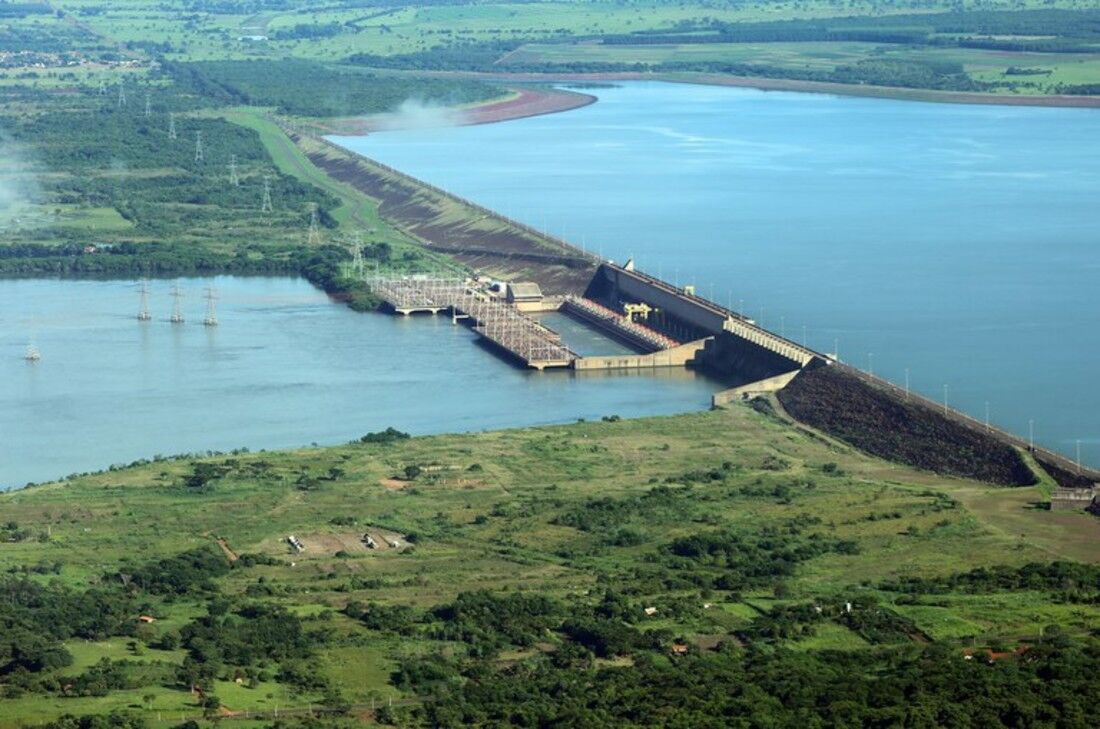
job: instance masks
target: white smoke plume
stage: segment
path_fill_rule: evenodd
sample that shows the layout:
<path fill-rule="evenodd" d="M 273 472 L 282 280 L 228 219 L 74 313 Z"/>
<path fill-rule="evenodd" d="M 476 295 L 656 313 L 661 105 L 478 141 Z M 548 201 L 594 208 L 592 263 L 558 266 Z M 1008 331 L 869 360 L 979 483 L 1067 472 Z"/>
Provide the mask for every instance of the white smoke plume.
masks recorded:
<path fill-rule="evenodd" d="M 24 204 L 36 198 L 37 189 L 28 155 L 22 147 L 14 141 L 0 128 L 0 225 L 10 225 L 14 222 Z"/>
<path fill-rule="evenodd" d="M 416 99 L 409 99 L 401 103 L 397 111 L 379 115 L 376 124 L 376 129 L 385 130 L 433 129 L 461 125 L 465 119 L 465 113 L 461 110 L 432 104 Z"/>

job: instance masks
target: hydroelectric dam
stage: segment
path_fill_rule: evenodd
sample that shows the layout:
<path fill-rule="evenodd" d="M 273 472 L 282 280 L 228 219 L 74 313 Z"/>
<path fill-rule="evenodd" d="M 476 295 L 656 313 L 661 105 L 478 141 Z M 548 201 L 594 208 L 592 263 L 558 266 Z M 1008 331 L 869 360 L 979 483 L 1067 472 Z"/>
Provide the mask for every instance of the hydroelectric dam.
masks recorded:
<path fill-rule="evenodd" d="M 835 359 L 762 328 L 745 315 L 698 296 L 691 286 L 679 288 L 635 269 L 632 260 L 622 266 L 607 261 L 599 264 L 582 295 L 546 296 L 535 283 L 415 276 L 368 278 L 369 289 L 384 302 L 387 309 L 401 315 L 449 313 L 455 323 L 466 322 L 487 344 L 522 366 L 535 369 L 568 368 L 578 371 L 605 371 L 679 367 L 696 368 L 721 378 L 733 386 L 713 396 L 715 406 L 754 393 L 778 390 L 805 368 L 833 364 Z M 557 332 L 536 320 L 537 314 L 556 310 L 635 350 L 628 354 L 582 356 L 571 350 Z"/>
<path fill-rule="evenodd" d="M 502 282 L 486 278 L 378 277 L 366 279 L 371 290 L 394 314 L 450 314 L 454 323 L 466 323 L 491 348 L 521 366 L 538 370 L 569 369 L 579 372 L 606 372 L 669 368 L 695 368 L 721 380 L 729 387 L 712 395 L 713 407 L 770 393 L 789 417 L 845 440 L 870 453 L 933 470 L 1014 485 L 1033 484 L 1039 471 L 1047 471 L 1064 488 L 1096 489 L 1100 473 L 958 410 L 838 361 L 837 355 L 818 352 L 762 327 L 743 314 L 697 295 L 692 286 L 679 287 L 637 270 L 631 260 L 621 266 L 609 261 L 598 264 L 582 293 L 546 296 L 534 282 Z M 627 346 L 631 353 L 584 356 L 572 350 L 559 333 L 537 320 L 545 311 L 561 313 Z M 898 442 L 905 444 L 907 452 L 895 452 Z"/>

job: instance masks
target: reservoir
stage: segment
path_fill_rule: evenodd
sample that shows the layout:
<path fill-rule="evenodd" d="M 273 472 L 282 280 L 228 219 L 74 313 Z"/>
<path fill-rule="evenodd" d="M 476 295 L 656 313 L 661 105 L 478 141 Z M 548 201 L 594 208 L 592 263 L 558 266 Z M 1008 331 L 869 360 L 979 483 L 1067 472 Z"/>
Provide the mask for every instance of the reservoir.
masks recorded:
<path fill-rule="evenodd" d="M 940 104 L 634 81 L 614 88 L 589 90 L 600 102 L 566 113 L 464 128 L 390 132 L 333 141 L 620 262 L 632 255 L 642 269 L 744 311 L 767 327 L 859 366 L 891 379 L 941 400 L 1005 427 L 1073 457 L 1079 443 L 1083 460 L 1100 465 L 1100 388 L 1095 385 L 1100 340 L 1100 110 Z"/>
<path fill-rule="evenodd" d="M 705 408 L 722 384 L 683 370 L 627 375 L 527 371 L 517 368 L 477 343 L 475 334 L 446 317 L 399 317 L 351 312 L 300 278 L 221 278 L 150 282 L 151 321 L 138 322 L 139 294 L 135 282 L 80 280 L 0 280 L 0 488 L 9 488 L 153 456 L 244 447 L 254 449 L 342 443 L 390 426 L 417 434 L 471 431 L 592 419 L 676 413 Z M 204 327 L 204 288 L 216 287 L 219 326 Z M 594 353 L 618 351 L 618 345 L 579 331 L 578 347 Z M 186 322 L 172 325 L 170 289 L 178 282 Z M 31 342 L 42 353 L 39 362 L 23 360 Z"/>

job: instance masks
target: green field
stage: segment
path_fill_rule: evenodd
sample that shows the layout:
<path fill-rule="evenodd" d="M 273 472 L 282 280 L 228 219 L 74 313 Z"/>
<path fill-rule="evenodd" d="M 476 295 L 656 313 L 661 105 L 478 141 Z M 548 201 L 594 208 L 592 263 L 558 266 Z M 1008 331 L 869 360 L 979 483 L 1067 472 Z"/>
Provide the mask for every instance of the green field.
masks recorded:
<path fill-rule="evenodd" d="M 938 477 L 882 463 L 739 405 L 730 410 L 683 416 L 406 440 L 388 444 L 154 462 L 0 496 L 4 517 L 42 536 L 0 545 L 0 570 L 49 563 L 61 564 L 54 580 L 78 590 L 102 575 L 225 540 L 236 554 L 261 555 L 273 563 L 234 570 L 216 581 L 218 593 L 237 606 L 259 601 L 288 608 L 309 630 L 322 630 L 308 661 L 324 675 L 327 688 L 299 689 L 269 677 L 237 684 L 227 663 L 209 687 L 231 710 L 268 710 L 317 702 L 334 691 L 356 706 L 411 694 L 392 685 L 391 673 L 421 656 L 460 655 L 471 649 L 461 640 L 429 640 L 429 626 L 408 632 L 364 628 L 343 613 L 350 603 L 408 607 L 421 613 L 475 590 L 546 596 L 568 604 L 587 605 L 609 586 L 621 586 L 637 617 L 627 618 L 637 629 L 708 644 L 755 631 L 759 621 L 783 606 L 835 606 L 871 599 L 944 646 L 1009 647 L 1037 642 L 1048 624 L 1081 639 L 1100 628 L 1100 610 L 1094 602 L 1054 600 L 1048 590 L 908 595 L 881 588 L 895 578 L 947 576 L 979 567 L 1015 566 L 1058 559 L 1100 561 L 1093 516 L 1035 511 L 1029 504 L 1043 498 L 1039 488 L 1003 489 Z M 154 592 L 136 595 L 158 619 L 142 636 L 66 642 L 74 660 L 61 674 L 76 677 L 103 659 L 124 663 L 133 676 L 141 664 L 153 668 L 149 685 L 86 698 L 0 699 L 0 726 L 16 726 L 27 718 L 129 707 L 157 726 L 156 714 L 199 715 L 198 703 L 170 681 L 187 652 L 158 649 L 158 640 L 203 615 L 211 593 L 191 593 L 168 600 Z M 747 582 L 745 591 L 665 585 L 651 557 L 674 540 L 715 533 L 756 534 L 775 527 L 853 542 L 853 548 L 802 560 L 790 575 Z M 780 642 L 808 656 L 826 650 L 869 651 L 892 639 L 867 637 L 829 620 Z M 379 528 L 401 536 L 411 548 L 371 552 L 358 543 L 363 530 Z M 182 483 L 201 461 L 218 467 L 219 476 L 198 492 Z M 614 506 L 611 530 L 628 540 L 577 522 Z M 528 648 L 489 660 L 534 660 L 541 651 Z M 295 533 L 306 545 L 305 553 L 293 555 L 284 538 Z M 658 606 L 652 618 L 640 613 L 648 605 Z M 547 633 L 547 651 L 560 640 Z"/>

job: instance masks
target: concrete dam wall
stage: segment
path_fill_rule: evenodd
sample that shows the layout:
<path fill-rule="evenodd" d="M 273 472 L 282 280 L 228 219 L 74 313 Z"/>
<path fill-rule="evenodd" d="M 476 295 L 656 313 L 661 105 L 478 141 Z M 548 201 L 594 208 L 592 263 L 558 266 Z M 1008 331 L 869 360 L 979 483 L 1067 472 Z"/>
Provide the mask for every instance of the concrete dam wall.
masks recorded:
<path fill-rule="evenodd" d="M 645 304 L 653 308 L 646 320 L 646 325 L 683 342 L 706 341 L 687 363 L 719 375 L 738 387 L 760 381 L 781 382 L 775 378 L 797 372 L 813 362 L 828 363 L 828 358 L 760 327 L 745 316 L 636 270 L 628 263 L 625 267 L 604 262 L 597 270 L 585 293 L 586 297 L 613 309 L 622 310 L 624 305 Z"/>

